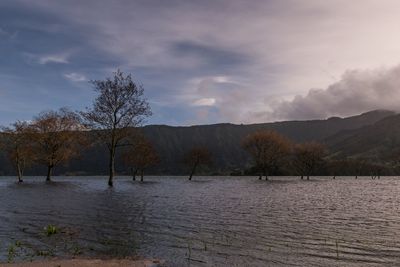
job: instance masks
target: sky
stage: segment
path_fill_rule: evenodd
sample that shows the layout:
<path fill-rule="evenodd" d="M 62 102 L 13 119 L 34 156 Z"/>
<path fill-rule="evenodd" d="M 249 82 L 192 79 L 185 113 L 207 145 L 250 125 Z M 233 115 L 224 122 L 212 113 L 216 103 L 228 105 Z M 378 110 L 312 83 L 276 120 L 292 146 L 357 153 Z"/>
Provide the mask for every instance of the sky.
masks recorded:
<path fill-rule="evenodd" d="M 396 0 L 333 0 L 329 1 L 309 0 L 118 0 L 111 1 L 100 0 L 0 0 L 0 124 L 6 125 L 16 120 L 28 120 L 41 111 L 67 106 L 75 110 L 81 110 L 91 105 L 95 94 L 89 81 L 109 77 L 118 69 L 133 76 L 136 81 L 143 86 L 153 112 L 146 124 L 194 125 L 226 122 L 237 123 L 253 123 L 286 120 L 322 119 L 334 116 L 349 116 L 376 109 L 400 110 L 400 11 L 400 2 Z"/>

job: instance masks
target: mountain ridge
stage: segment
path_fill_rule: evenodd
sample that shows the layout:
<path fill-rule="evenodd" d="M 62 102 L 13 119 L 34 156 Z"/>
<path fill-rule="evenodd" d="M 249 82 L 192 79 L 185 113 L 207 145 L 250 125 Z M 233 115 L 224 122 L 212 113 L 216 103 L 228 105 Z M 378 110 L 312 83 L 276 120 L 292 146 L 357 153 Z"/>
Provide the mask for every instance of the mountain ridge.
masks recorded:
<path fill-rule="evenodd" d="M 143 133 L 153 144 L 161 159 L 160 164 L 149 169 L 146 173 L 164 175 L 182 175 L 188 172 L 182 161 L 184 153 L 195 146 L 204 146 L 208 148 L 213 156 L 214 164 L 210 169 L 206 170 L 208 174 L 212 173 L 219 174 L 230 174 L 233 170 L 248 168 L 251 164 L 249 156 L 241 147 L 241 140 L 249 134 L 259 130 L 274 130 L 296 142 L 314 141 L 325 142 L 332 151 L 339 154 L 338 149 L 343 138 L 339 138 L 334 142 L 333 136 L 346 133 L 352 133 L 358 129 L 371 126 L 386 118 L 396 116 L 393 111 L 375 110 L 358 115 L 342 118 L 331 117 L 325 120 L 290 121 L 250 124 L 236 124 L 226 123 L 206 125 L 179 126 L 157 125 L 148 125 L 141 128 Z M 55 174 L 61 175 L 65 174 L 76 175 L 106 175 L 108 168 L 108 154 L 104 146 L 96 145 L 83 152 L 80 158 L 71 160 L 67 165 L 57 167 Z M 0 174 L 7 175 L 15 175 L 11 164 L 2 152 L 0 156 Z M 25 172 L 29 175 L 41 175 L 45 173 L 42 166 L 34 166 Z M 127 169 L 119 159 L 116 165 L 117 173 L 128 174 Z"/>

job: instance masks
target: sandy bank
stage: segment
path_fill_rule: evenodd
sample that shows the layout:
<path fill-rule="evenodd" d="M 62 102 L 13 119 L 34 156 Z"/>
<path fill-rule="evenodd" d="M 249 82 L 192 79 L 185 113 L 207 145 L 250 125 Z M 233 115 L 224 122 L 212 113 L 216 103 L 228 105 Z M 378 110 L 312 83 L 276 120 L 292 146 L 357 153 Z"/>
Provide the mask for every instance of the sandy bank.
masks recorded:
<path fill-rule="evenodd" d="M 153 267 L 160 266 L 161 262 L 158 260 L 128 260 L 124 259 L 118 260 L 111 260 L 89 259 L 73 259 L 69 260 L 54 260 L 40 261 L 20 263 L 8 264 L 4 264 L 0 263 L 0 266 L 5 267 L 93 267 L 97 266 L 106 267 L 116 267 L 120 266 L 129 267 Z"/>

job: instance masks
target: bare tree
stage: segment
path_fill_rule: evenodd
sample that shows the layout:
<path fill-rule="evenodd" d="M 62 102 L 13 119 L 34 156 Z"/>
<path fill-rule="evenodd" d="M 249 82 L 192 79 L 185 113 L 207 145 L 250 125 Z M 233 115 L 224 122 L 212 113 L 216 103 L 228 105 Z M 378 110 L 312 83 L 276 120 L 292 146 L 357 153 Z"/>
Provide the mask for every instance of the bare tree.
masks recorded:
<path fill-rule="evenodd" d="M 307 143 L 297 144 L 294 146 L 293 159 L 293 165 L 298 172 L 301 176 L 301 180 L 305 176 L 307 176 L 307 180 L 309 180 L 309 176 L 313 174 L 318 166 L 323 162 L 323 159 L 326 153 L 326 148 L 322 144 L 315 142 L 305 142 Z"/>
<path fill-rule="evenodd" d="M 130 167 L 132 175 L 133 180 L 137 179 L 136 178 L 136 174 L 140 171 L 141 181 L 143 181 L 144 174 L 144 170 L 149 167 L 159 162 L 159 158 L 155 149 L 150 141 L 146 139 L 142 136 L 141 136 L 132 141 L 133 145 L 129 146 L 129 148 L 124 152 L 122 156 L 124 161 L 126 165 Z"/>
<path fill-rule="evenodd" d="M 98 95 L 94 101 L 92 107 L 81 113 L 85 119 L 87 126 L 95 130 L 100 140 L 107 145 L 109 153 L 109 176 L 108 185 L 113 187 L 113 180 L 115 173 L 115 157 L 117 147 L 121 146 L 125 139 L 129 136 L 130 128 L 141 126 L 146 116 L 151 116 L 151 110 L 147 101 L 144 97 L 144 88 L 133 81 L 131 75 L 125 75 L 118 69 L 112 78 L 107 78 L 104 80 L 91 81 Z"/>
<path fill-rule="evenodd" d="M 189 180 L 192 180 L 192 178 L 197 168 L 198 167 L 202 165 L 207 165 L 211 164 L 212 160 L 211 154 L 209 150 L 207 148 L 203 147 L 195 147 L 191 149 L 184 155 L 184 163 L 191 168 L 190 177 L 189 175 Z"/>
<path fill-rule="evenodd" d="M 46 165 L 47 171 L 46 181 L 51 181 L 52 172 L 55 166 L 61 163 L 64 163 L 73 157 L 77 156 L 82 148 L 82 146 L 85 142 L 82 135 L 77 132 L 81 126 L 79 116 L 75 113 L 66 108 L 62 108 L 57 111 L 48 111 L 40 113 L 33 121 L 32 128 L 34 132 L 34 136 L 36 155 L 36 160 L 38 163 Z"/>
<path fill-rule="evenodd" d="M 366 159 L 360 158 L 356 160 L 355 161 L 355 170 L 356 172 L 355 179 L 358 179 L 358 175 L 359 176 L 363 175 L 363 170 L 367 169 L 367 164 L 368 166 Z"/>
<path fill-rule="evenodd" d="M 261 180 L 264 175 L 268 181 L 268 175 L 279 167 L 279 164 L 289 155 L 291 147 L 291 142 L 286 138 L 274 131 L 270 130 L 264 130 L 256 132 L 245 137 L 242 143 L 243 148 L 251 155 L 254 161 L 256 167 L 260 172 L 259 179 Z"/>
<path fill-rule="evenodd" d="M 22 179 L 25 167 L 29 166 L 32 162 L 34 158 L 34 153 L 32 139 L 33 135 L 32 128 L 27 122 L 17 121 L 9 127 L 3 127 L 4 137 L 5 137 L 3 146 L 7 153 L 8 157 L 13 164 L 15 168 L 17 175 L 19 184 L 24 181 Z"/>

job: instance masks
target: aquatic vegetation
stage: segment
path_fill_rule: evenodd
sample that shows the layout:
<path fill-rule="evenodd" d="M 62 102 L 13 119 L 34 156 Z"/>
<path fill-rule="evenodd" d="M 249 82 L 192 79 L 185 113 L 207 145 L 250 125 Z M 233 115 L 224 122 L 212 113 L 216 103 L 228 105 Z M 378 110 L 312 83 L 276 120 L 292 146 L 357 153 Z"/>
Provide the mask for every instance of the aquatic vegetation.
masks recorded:
<path fill-rule="evenodd" d="M 16 248 L 14 244 L 11 244 L 8 248 L 7 253 L 8 251 L 7 257 L 7 261 L 8 263 L 12 263 L 14 260 L 14 259 L 16 252 Z"/>
<path fill-rule="evenodd" d="M 335 244 L 336 242 L 336 251 L 337 259 L 339 259 L 339 254 L 338 241 L 336 240 Z"/>
<path fill-rule="evenodd" d="M 57 227 L 53 225 L 49 225 L 44 228 L 45 232 L 45 233 L 47 236 L 51 236 L 58 233 L 59 231 Z"/>
<path fill-rule="evenodd" d="M 79 255 L 81 255 L 83 253 L 82 249 L 78 246 L 74 246 L 72 249 L 72 254 L 76 256 Z"/>
<path fill-rule="evenodd" d="M 9 245 L 7 251 L 7 261 L 8 263 L 12 263 L 17 255 L 17 249 L 21 248 L 22 246 L 22 245 L 21 241 L 18 240 L 14 243 Z"/>
<path fill-rule="evenodd" d="M 192 243 L 188 242 L 188 260 L 190 261 L 191 260 L 191 256 L 192 252 L 191 244 Z"/>
<path fill-rule="evenodd" d="M 54 252 L 51 250 L 40 250 L 36 252 L 37 257 L 38 256 L 45 257 L 54 256 Z"/>

